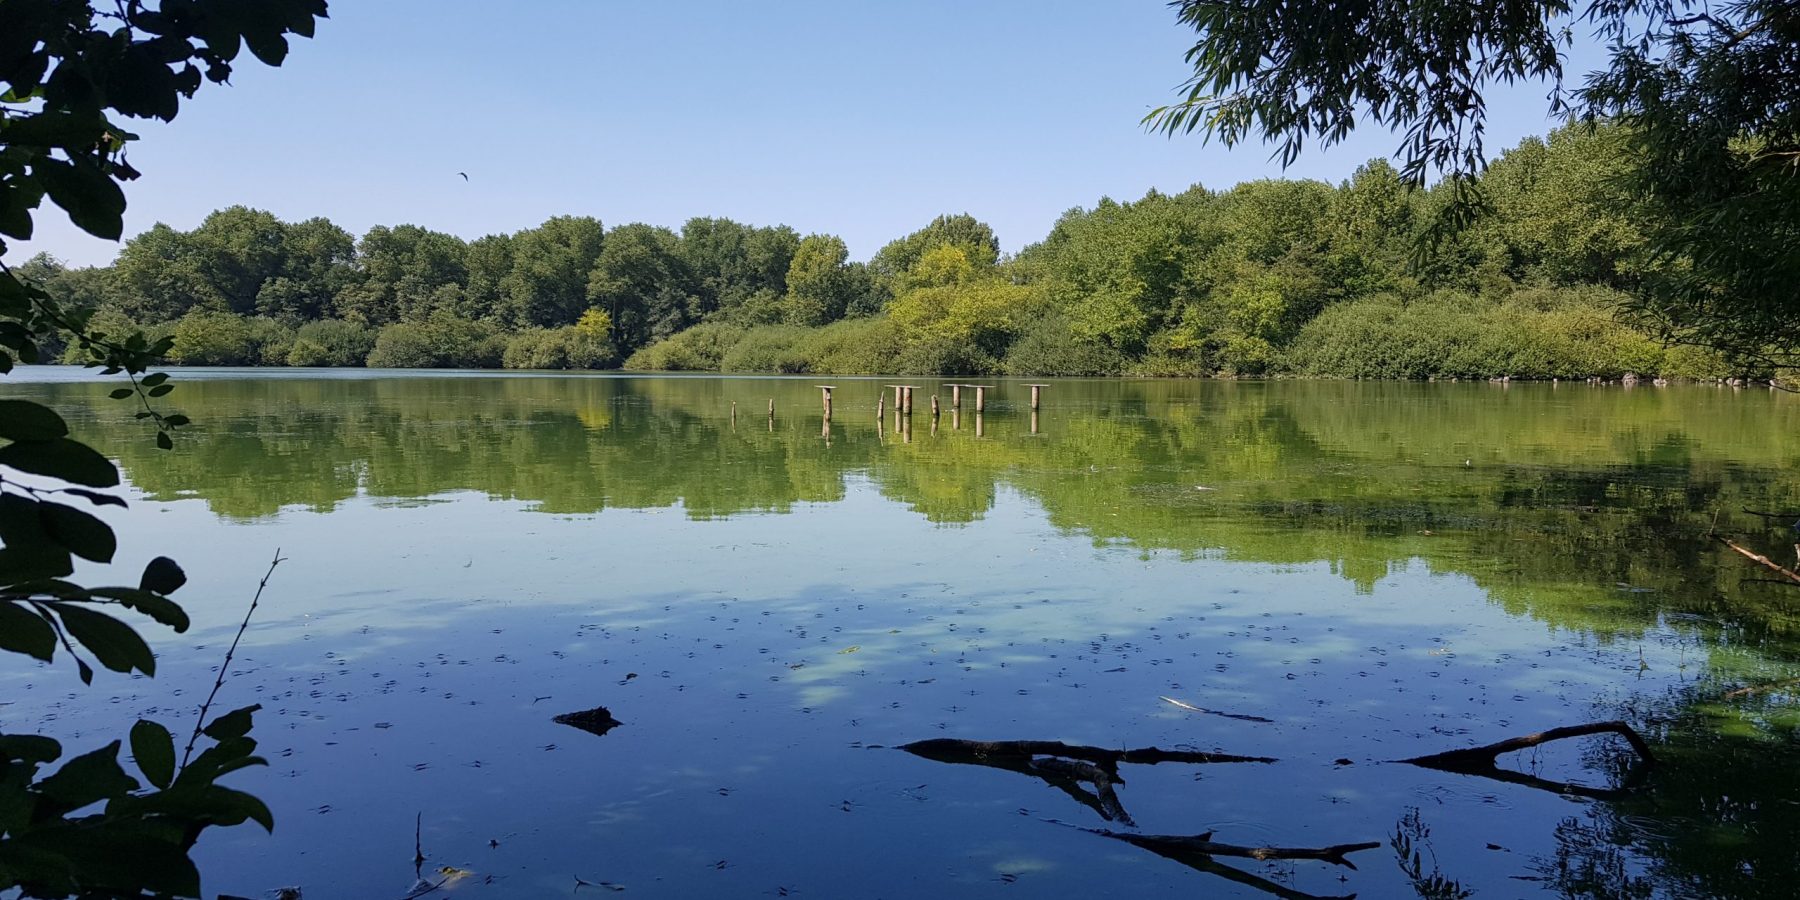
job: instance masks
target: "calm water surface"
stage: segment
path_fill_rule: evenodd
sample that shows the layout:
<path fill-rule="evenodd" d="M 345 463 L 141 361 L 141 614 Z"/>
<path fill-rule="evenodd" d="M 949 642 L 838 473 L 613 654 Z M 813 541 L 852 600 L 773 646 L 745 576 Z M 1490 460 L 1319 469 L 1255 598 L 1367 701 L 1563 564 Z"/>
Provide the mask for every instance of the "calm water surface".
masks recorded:
<path fill-rule="evenodd" d="M 1742 510 L 1800 511 L 1800 397 L 1715 388 L 1076 381 L 1052 383 L 1034 423 L 1017 382 L 990 390 L 986 415 L 930 416 L 924 380 L 910 424 L 874 418 L 881 382 L 837 379 L 834 423 L 824 432 L 815 380 L 180 371 L 170 405 L 196 420 L 170 454 L 83 372 L 35 369 L 5 379 L 0 393 L 52 402 L 84 438 L 120 460 L 135 501 L 109 517 L 120 530 L 122 572 L 166 552 L 187 566 L 191 632 L 157 635 L 163 675 L 80 686 L 73 669 L 6 660 L 4 723 L 100 745 L 141 714 L 182 721 L 203 694 L 270 555 L 285 554 L 220 702 L 263 704 L 256 728 L 272 766 L 236 778 L 276 809 L 278 830 L 216 832 L 199 847 L 209 892 L 255 896 L 287 884 L 316 897 L 402 897 L 414 883 L 415 816 L 427 865 L 471 870 L 449 894 L 518 898 L 612 891 L 647 897 L 1411 897 L 1434 875 L 1485 897 L 1790 897 L 1800 868 L 1800 771 L 1793 687 L 1726 695 L 1800 675 L 1800 593 L 1756 582 L 1764 573 L 1707 539 L 1714 527 L 1785 560 L 1793 535 Z M 1192 749 L 1277 758 L 1271 763 L 1123 765 L 1116 796 L 1129 825 L 1086 784 L 924 758 L 891 748 L 935 737 Z M 1613 738 L 1576 739 L 1501 758 L 1508 769 L 1599 790 L 1601 798 L 1390 762 L 1574 723 L 1625 718 L 1651 738 L 1663 764 L 1644 773 Z M 1317 861 L 1173 860 L 1085 828 L 1292 847 L 1378 841 L 1348 868 Z M 552 715 L 604 705 L 624 724 L 601 737 L 551 721 Z M 1416 872 L 1390 846 L 1398 834 L 1422 852 Z"/>

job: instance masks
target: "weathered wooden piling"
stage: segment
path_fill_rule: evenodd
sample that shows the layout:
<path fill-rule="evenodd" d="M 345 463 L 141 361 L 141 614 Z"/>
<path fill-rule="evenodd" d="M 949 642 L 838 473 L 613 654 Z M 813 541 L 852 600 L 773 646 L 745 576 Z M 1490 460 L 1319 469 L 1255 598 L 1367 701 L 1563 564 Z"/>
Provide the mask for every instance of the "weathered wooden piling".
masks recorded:
<path fill-rule="evenodd" d="M 913 393 L 916 386 L 909 385 L 905 385 L 903 397 L 904 401 L 903 412 L 909 417 L 913 411 Z"/>
<path fill-rule="evenodd" d="M 953 410 L 960 410 L 961 406 L 961 390 L 963 385 L 954 383 L 950 385 L 952 393 L 951 405 Z"/>
<path fill-rule="evenodd" d="M 831 385 L 816 385 L 822 390 L 822 396 L 823 416 L 828 421 L 832 416 L 832 392 L 835 386 Z"/>
<path fill-rule="evenodd" d="M 931 397 L 931 415 L 935 426 L 936 421 L 940 415 L 940 406 L 938 396 L 934 393 Z"/>
<path fill-rule="evenodd" d="M 975 411 L 978 416 L 985 411 L 985 392 L 988 386 L 984 385 L 971 385 L 975 390 Z"/>
<path fill-rule="evenodd" d="M 1031 388 L 1030 395 L 1030 409 L 1035 412 L 1040 408 L 1040 393 L 1041 389 L 1048 386 L 1047 384 L 1034 383 L 1027 385 Z"/>
<path fill-rule="evenodd" d="M 884 419 L 885 413 L 885 394 L 878 394 L 876 413 L 876 417 L 878 422 Z"/>

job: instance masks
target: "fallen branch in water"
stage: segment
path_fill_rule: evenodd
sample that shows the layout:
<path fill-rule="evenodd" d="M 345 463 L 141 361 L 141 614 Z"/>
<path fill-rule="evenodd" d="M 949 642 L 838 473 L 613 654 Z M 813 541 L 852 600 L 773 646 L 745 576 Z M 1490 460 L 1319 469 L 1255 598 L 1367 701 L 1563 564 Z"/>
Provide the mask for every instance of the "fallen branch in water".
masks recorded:
<path fill-rule="evenodd" d="M 1113 787 L 1115 783 L 1123 783 L 1123 779 L 1090 763 L 1048 757 L 1030 760 L 1029 767 L 1047 782 L 1062 789 L 1078 800 L 1093 808 L 1107 821 L 1117 821 L 1128 827 L 1136 827 L 1134 820 L 1123 808 Z M 1090 804 L 1088 794 L 1079 787 L 1080 782 L 1092 783 L 1096 788 Z"/>
<path fill-rule="evenodd" d="M 1214 715 L 1238 720 L 1262 723 L 1271 723 L 1275 720 L 1259 716 L 1231 713 L 1199 707 L 1171 697 L 1163 696 L 1160 699 L 1179 708 L 1198 713 Z"/>
<path fill-rule="evenodd" d="M 1482 777 L 1560 793 L 1580 795 L 1598 799 L 1615 799 L 1624 794 L 1624 789 L 1595 788 L 1566 782 L 1559 782 L 1499 767 L 1496 758 L 1501 754 L 1530 748 L 1561 739 L 1611 733 L 1625 738 L 1642 762 L 1634 774 L 1658 762 L 1648 743 L 1627 723 L 1620 721 L 1606 721 L 1550 729 L 1485 745 L 1401 760 L 1399 762 L 1437 770 Z"/>
<path fill-rule="evenodd" d="M 1774 682 L 1757 685 L 1752 685 L 1739 688 L 1723 693 L 1720 699 L 1733 699 L 1800 685 L 1800 678 L 1792 678 Z"/>
<path fill-rule="evenodd" d="M 1363 842 L 1314 848 L 1298 847 L 1245 846 L 1222 843 L 1211 840 L 1210 833 L 1192 836 L 1144 835 L 1116 832 L 1103 829 L 1082 829 L 1092 833 L 1113 838 L 1160 853 L 1165 851 L 1254 859 L 1259 861 L 1280 860 L 1317 860 L 1352 869 L 1357 868 L 1346 854 L 1380 848 L 1381 842 Z"/>
<path fill-rule="evenodd" d="M 1152 765 L 1165 762 L 1204 764 L 1217 763 L 1274 763 L 1277 759 L 1197 751 L 1164 750 L 1154 747 L 1125 750 L 1113 750 L 1090 746 L 1065 744 L 1059 741 L 979 741 L 946 738 L 924 740 L 902 745 L 898 748 L 922 757 L 944 762 L 993 765 L 1006 760 L 1028 760 L 1035 756 L 1050 756 L 1082 760 L 1105 767 L 1117 779 L 1116 768 L 1120 763 Z"/>
<path fill-rule="evenodd" d="M 1795 572 L 1776 563 L 1766 557 L 1740 545 L 1720 535 L 1713 535 L 1714 539 L 1718 541 L 1746 558 L 1782 575 L 1791 582 L 1800 583 L 1800 573 Z"/>

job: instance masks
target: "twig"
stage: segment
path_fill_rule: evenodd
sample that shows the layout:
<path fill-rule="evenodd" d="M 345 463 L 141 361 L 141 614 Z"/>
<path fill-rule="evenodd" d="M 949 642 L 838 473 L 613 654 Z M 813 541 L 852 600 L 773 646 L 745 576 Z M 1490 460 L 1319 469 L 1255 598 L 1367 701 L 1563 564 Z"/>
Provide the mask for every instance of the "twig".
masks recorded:
<path fill-rule="evenodd" d="M 1800 583 L 1800 574 L 1781 566 L 1764 556 L 1748 549 L 1720 535 L 1714 535 L 1714 539 L 1718 541 L 1746 558 L 1778 573 L 1793 582 Z"/>
<path fill-rule="evenodd" d="M 1721 695 L 1720 699 L 1732 699 L 1794 686 L 1800 684 L 1800 678 L 1791 678 L 1770 683 L 1746 686 L 1729 691 Z"/>
<path fill-rule="evenodd" d="M 1125 750 L 1116 750 L 1051 741 L 979 741 L 956 739 L 930 739 L 901 745 L 899 749 L 942 762 L 989 764 L 991 760 L 1026 759 L 1035 756 L 1054 756 L 1082 760 L 1105 766 L 1116 766 L 1121 763 L 1154 765 L 1163 762 L 1191 763 L 1276 762 L 1273 758 L 1193 751 L 1171 751 L 1153 747 Z"/>
<path fill-rule="evenodd" d="M 215 683 L 201 707 L 182 757 L 181 766 L 184 770 L 205 723 L 207 714 L 226 677 L 238 646 L 258 605 L 263 592 L 276 568 L 283 560 L 278 547 L 269 567 L 259 584 L 252 601 L 219 670 Z"/>
<path fill-rule="evenodd" d="M 1564 794 L 1608 800 L 1624 797 L 1657 761 L 1647 742 L 1627 723 L 1620 721 L 1606 721 L 1557 728 L 1481 746 L 1443 752 L 1399 761 L 1403 763 L 1442 771 L 1488 778 L 1499 781 Z M 1598 788 L 1567 782 L 1561 782 L 1499 767 L 1496 759 L 1500 754 L 1534 747 L 1556 740 L 1605 733 L 1617 734 L 1625 738 L 1642 762 L 1629 773 L 1624 784 L 1617 788 Z"/>
<path fill-rule="evenodd" d="M 421 831 L 422 825 L 422 811 L 415 816 L 415 879 L 419 879 L 422 866 L 426 859 L 422 851 Z"/>

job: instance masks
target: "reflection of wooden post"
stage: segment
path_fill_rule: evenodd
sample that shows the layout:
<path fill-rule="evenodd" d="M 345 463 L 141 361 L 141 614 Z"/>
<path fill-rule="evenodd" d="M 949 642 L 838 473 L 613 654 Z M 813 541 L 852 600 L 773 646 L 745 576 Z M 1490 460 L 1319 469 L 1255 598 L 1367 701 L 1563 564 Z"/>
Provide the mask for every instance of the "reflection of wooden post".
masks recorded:
<path fill-rule="evenodd" d="M 823 417 L 827 420 L 831 419 L 832 414 L 832 392 L 835 386 L 825 385 L 818 385 L 822 392 Z"/>
<path fill-rule="evenodd" d="M 900 431 L 904 443 L 912 443 L 912 422 L 910 417 L 903 417 L 901 420 Z"/>
<path fill-rule="evenodd" d="M 1035 408 L 1030 411 L 1030 433 L 1036 436 L 1039 432 L 1039 411 Z"/>
<path fill-rule="evenodd" d="M 977 437 L 984 437 L 984 427 L 983 414 L 978 410 L 975 415 L 975 433 Z"/>
<path fill-rule="evenodd" d="M 952 426 L 953 430 L 960 430 L 960 406 L 953 406 L 952 411 Z"/>
<path fill-rule="evenodd" d="M 831 437 L 831 422 L 828 415 L 822 420 L 822 436 L 827 447 L 830 447 Z"/>
<path fill-rule="evenodd" d="M 961 394 L 962 384 L 951 384 L 952 396 L 951 403 L 953 410 L 960 410 L 961 406 Z"/>

